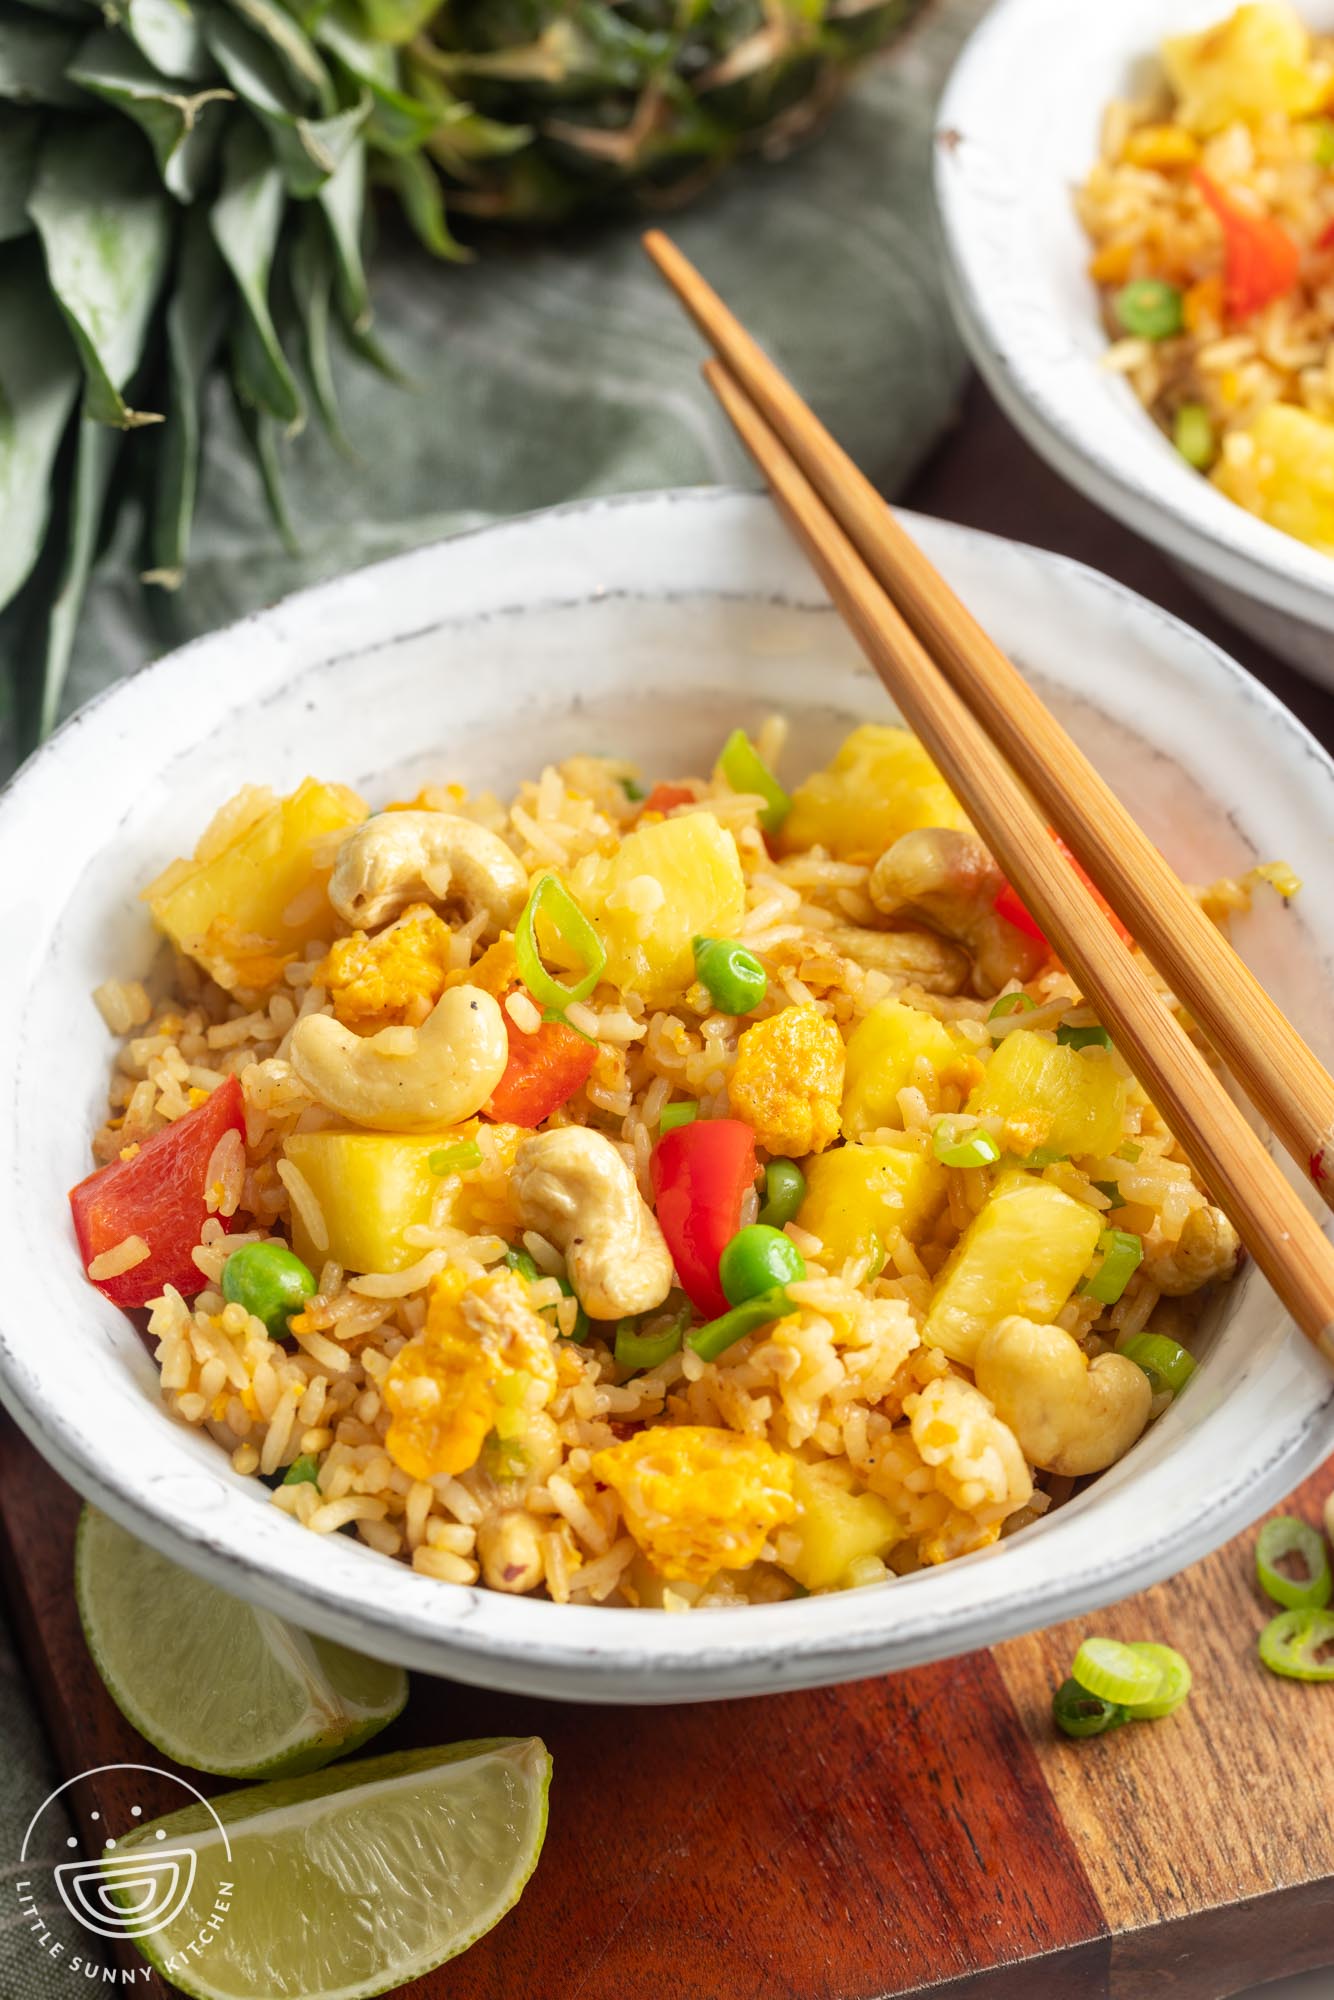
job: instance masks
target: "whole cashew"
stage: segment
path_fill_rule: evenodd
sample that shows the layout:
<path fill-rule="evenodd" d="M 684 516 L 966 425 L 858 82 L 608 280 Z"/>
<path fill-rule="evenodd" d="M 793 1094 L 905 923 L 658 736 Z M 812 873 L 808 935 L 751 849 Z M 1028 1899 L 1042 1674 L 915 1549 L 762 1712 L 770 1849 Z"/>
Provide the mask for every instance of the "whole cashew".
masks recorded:
<path fill-rule="evenodd" d="M 1216 1279 L 1227 1279 L 1235 1272 L 1241 1239 L 1227 1217 L 1218 1208 L 1208 1205 L 1190 1213 L 1175 1244 L 1147 1248 L 1143 1268 L 1150 1282 L 1168 1296 L 1187 1296 Z"/>
<path fill-rule="evenodd" d="M 420 810 L 383 812 L 362 823 L 340 846 L 329 886 L 330 901 L 340 916 L 359 929 L 372 929 L 394 918 L 412 901 L 459 902 L 469 918 L 485 910 L 488 938 L 514 927 L 528 897 L 528 876 L 503 839 L 477 822 L 456 815 Z"/>
<path fill-rule="evenodd" d="M 1010 1316 L 984 1335 L 975 1359 L 976 1384 L 1015 1435 L 1028 1460 L 1044 1470 L 1075 1477 L 1105 1469 L 1122 1457 L 1143 1431 L 1149 1416 L 1152 1393 L 1148 1375 L 1125 1356 L 1106 1352 L 1089 1364 L 1075 1339 L 1060 1328 Z"/>
<path fill-rule="evenodd" d="M 445 992 L 420 1028 L 392 1027 L 362 1038 L 328 1015 L 311 1014 L 299 1020 L 292 1034 L 289 1056 L 297 1076 L 319 1102 L 354 1124 L 387 1131 L 443 1130 L 475 1114 L 492 1094 L 508 1063 L 508 1040 L 501 1009 L 493 995 L 466 983 Z"/>
<path fill-rule="evenodd" d="M 523 1141 L 517 1149 L 511 1187 L 523 1226 L 540 1232 L 565 1253 L 569 1277 L 579 1301 L 592 1318 L 610 1320 L 650 1310 L 662 1304 L 672 1285 L 673 1263 L 656 1219 L 639 1194 L 634 1174 L 609 1139 L 590 1129 L 571 1126 L 542 1131 Z"/>

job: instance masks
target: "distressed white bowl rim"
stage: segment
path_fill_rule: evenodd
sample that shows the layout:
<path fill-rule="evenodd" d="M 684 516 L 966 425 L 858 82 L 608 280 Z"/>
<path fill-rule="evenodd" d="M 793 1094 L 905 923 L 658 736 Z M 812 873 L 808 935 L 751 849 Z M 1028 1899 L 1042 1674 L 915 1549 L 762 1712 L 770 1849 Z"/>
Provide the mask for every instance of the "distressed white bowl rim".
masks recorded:
<path fill-rule="evenodd" d="M 1200 1558 L 1275 1502 L 1334 1446 L 1334 1386 L 1251 1268 L 1233 1287 L 1235 1309 L 1191 1391 L 1129 1459 L 1066 1509 L 1005 1545 L 885 1586 L 791 1603 L 680 1615 L 552 1604 L 431 1582 L 341 1536 L 312 1537 L 281 1515 L 210 1441 L 166 1415 L 133 1329 L 84 1283 L 59 1191 L 84 1170 L 86 1135 L 112 1042 L 80 995 L 76 1088 L 66 1091 L 41 1048 L 49 1017 L 72 1005 L 64 961 L 89 925 L 90 871 L 122 870 L 126 923 L 141 876 L 119 850 L 168 810 L 194 826 L 210 807 L 177 773 L 257 722 L 255 779 L 276 776 L 263 750 L 265 718 L 340 732 L 352 774 L 362 767 L 357 716 L 344 717 L 328 691 L 457 640 L 464 656 L 513 619 L 540 693 L 542 634 L 567 605 L 630 642 L 646 619 L 668 644 L 674 619 L 737 616 L 761 638 L 770 615 L 809 627 L 865 714 L 878 695 L 766 501 L 716 488 L 579 504 L 460 537 L 327 583 L 147 667 L 77 713 L 0 798 L 0 934 L 18 941 L 0 996 L 0 1035 L 14 1056 L 8 1114 L 0 1130 L 0 1390 L 7 1406 L 59 1472 L 136 1534 L 239 1596 L 368 1652 L 458 1679 L 560 1698 L 625 1702 L 712 1698 L 851 1679 L 957 1654 L 1125 1596 Z M 1214 646 L 1117 584 L 1060 558 L 932 520 L 916 521 L 921 540 L 1007 644 L 1030 651 L 1075 694 L 1096 696 L 1117 728 L 1138 716 L 1151 689 L 1159 750 L 1170 733 L 1258 812 L 1277 813 L 1299 848 L 1329 849 L 1331 762 L 1289 713 Z M 804 684 L 779 648 L 762 658 L 664 659 L 666 703 L 678 672 L 746 716 Z M 597 655 L 611 690 L 630 669 Z M 446 665 L 436 688 L 458 687 L 459 668 Z M 411 730 L 410 714 L 372 726 Z M 1321 966 L 1334 928 L 1321 922 Z"/>
<path fill-rule="evenodd" d="M 1184 463 L 1138 403 L 1128 384 L 1099 366 L 1107 344 L 1098 315 L 1096 289 L 1085 273 L 1089 247 L 1073 213 L 1071 193 L 1097 157 L 1099 121 L 1106 103 L 1123 89 L 1134 64 L 1152 55 L 1165 35 L 1197 32 L 1226 16 L 1229 0 L 1107 0 L 1081 7 L 1076 35 L 1066 0 L 998 0 L 969 39 L 947 83 L 938 112 L 935 184 L 946 244 L 948 292 L 967 346 L 1002 407 L 1028 440 L 1064 478 L 1125 523 L 1228 589 L 1324 630 L 1334 630 L 1334 561 L 1236 506 Z M 1332 0 L 1307 0 L 1300 11 L 1317 28 L 1334 29 Z"/>

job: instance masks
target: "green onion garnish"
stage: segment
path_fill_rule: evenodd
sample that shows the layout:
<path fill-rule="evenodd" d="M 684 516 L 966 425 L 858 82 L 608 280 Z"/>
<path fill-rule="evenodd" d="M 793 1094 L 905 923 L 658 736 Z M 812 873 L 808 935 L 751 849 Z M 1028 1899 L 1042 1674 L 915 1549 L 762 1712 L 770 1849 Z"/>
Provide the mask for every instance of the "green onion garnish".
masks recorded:
<path fill-rule="evenodd" d="M 1029 1170 L 1040 1170 L 1048 1166 L 1068 1159 L 1070 1155 L 1052 1148 L 1039 1148 L 1021 1159 L 1020 1164 Z"/>
<path fill-rule="evenodd" d="M 1323 1610 L 1334 1594 L 1334 1579 L 1323 1537 L 1306 1522 L 1290 1517 L 1281 1517 L 1267 1522 L 1258 1539 L 1256 1551 L 1257 1577 L 1263 1591 L 1278 1604 L 1290 1610 Z M 1280 1567 L 1285 1560 L 1296 1557 L 1304 1572 L 1296 1577 Z"/>
<path fill-rule="evenodd" d="M 1094 1046 L 1112 1049 L 1112 1039 L 1107 1030 L 1099 1025 L 1076 1026 L 1063 1023 L 1055 1030 L 1058 1044 L 1078 1050 Z"/>
<path fill-rule="evenodd" d="M 1320 117 L 1313 120 L 1310 127 L 1313 143 L 1313 160 L 1316 165 L 1327 168 L 1334 166 L 1334 121 L 1326 117 Z"/>
<path fill-rule="evenodd" d="M 1000 1159 L 1000 1149 L 990 1134 L 982 1127 L 961 1130 L 955 1120 L 947 1117 L 937 1121 L 932 1138 L 933 1153 L 941 1163 L 954 1168 L 976 1168 L 993 1164 Z"/>
<path fill-rule="evenodd" d="M 805 1177 L 795 1163 L 786 1159 L 776 1159 L 765 1167 L 765 1199 L 756 1220 L 773 1228 L 782 1228 L 789 1222 L 794 1220 L 806 1197 L 807 1187 Z"/>
<path fill-rule="evenodd" d="M 1172 1647 L 1153 1642 L 1129 1642 L 1129 1649 L 1153 1665 L 1160 1673 L 1160 1687 L 1152 1698 L 1126 1704 L 1131 1720 L 1151 1720 L 1165 1717 L 1183 1704 L 1191 1690 L 1193 1679 L 1191 1668 L 1182 1654 Z"/>
<path fill-rule="evenodd" d="M 535 1261 L 527 1251 L 513 1246 L 506 1251 L 503 1260 L 506 1266 L 517 1273 L 529 1282 L 536 1282 L 541 1275 Z"/>
<path fill-rule="evenodd" d="M 1002 996 L 995 1002 L 987 1017 L 988 1022 L 1000 1019 L 1024 1012 L 1035 1011 L 1035 1003 L 1027 993 L 1020 989 Z"/>
<path fill-rule="evenodd" d="M 632 777 L 622 777 L 619 782 L 628 801 L 636 803 L 642 801 L 647 795 L 645 788 Z"/>
<path fill-rule="evenodd" d="M 718 761 L 718 768 L 732 791 L 744 794 L 759 794 L 767 803 L 758 821 L 765 832 L 775 833 L 779 830 L 791 807 L 791 799 L 755 749 L 744 731 L 738 728 L 727 738 Z"/>
<path fill-rule="evenodd" d="M 1178 408 L 1173 423 L 1172 438 L 1175 448 L 1187 463 L 1197 470 L 1207 470 L 1214 462 L 1218 449 L 1217 435 L 1207 407 L 1199 402 L 1184 403 Z"/>
<path fill-rule="evenodd" d="M 1078 1649 L 1071 1670 L 1075 1681 L 1088 1692 L 1105 1700 L 1128 1706 L 1154 1700 L 1160 1689 L 1162 1676 L 1159 1667 L 1131 1646 L 1110 1638 L 1094 1636 L 1085 1640 Z"/>
<path fill-rule="evenodd" d="M 1164 280 L 1149 278 L 1130 280 L 1112 298 L 1112 310 L 1120 326 L 1128 335 L 1153 341 L 1163 340 L 1181 332 L 1183 325 L 1183 294 L 1181 288 Z"/>
<path fill-rule="evenodd" d="M 482 1150 L 477 1139 L 469 1139 L 431 1152 L 428 1156 L 428 1167 L 432 1174 L 439 1176 L 463 1172 L 482 1166 Z"/>
<path fill-rule="evenodd" d="M 521 1276 L 529 1283 L 537 1282 L 551 1274 L 543 1273 L 529 1253 L 522 1248 L 512 1247 L 506 1251 L 503 1260 L 506 1266 Z M 590 1323 L 584 1308 L 579 1304 L 573 1330 L 568 1337 L 582 1345 L 587 1341 Z M 557 1276 L 556 1281 L 559 1289 L 564 1297 L 571 1298 L 577 1296 L 570 1282 L 565 1276 Z"/>
<path fill-rule="evenodd" d="M 543 875 L 533 889 L 516 927 L 514 945 L 520 976 L 529 993 L 544 1008 L 550 1008 L 561 1018 L 569 1004 L 586 1000 L 593 991 L 606 964 L 605 949 L 588 919 L 555 874 Z M 539 917 L 583 969 L 573 985 L 562 984 L 545 969 L 539 951 L 535 930 Z"/>
<path fill-rule="evenodd" d="M 1143 1259 L 1143 1246 L 1140 1237 L 1127 1231 L 1109 1229 L 1100 1234 L 1096 1247 L 1102 1254 L 1102 1261 L 1098 1269 L 1081 1287 L 1081 1292 L 1105 1305 L 1114 1304 L 1121 1298 L 1129 1281 Z"/>
<path fill-rule="evenodd" d="M 1095 1180 L 1090 1184 L 1100 1192 L 1115 1206 L 1122 1206 L 1122 1200 L 1119 1183 L 1114 1180 Z"/>
<path fill-rule="evenodd" d="M 1188 1351 L 1165 1335 L 1142 1333 L 1127 1338 L 1117 1350 L 1147 1373 L 1155 1395 L 1166 1390 L 1175 1395 L 1183 1388 L 1194 1372 L 1197 1364 Z"/>
<path fill-rule="evenodd" d="M 714 1361 L 736 1342 L 761 1327 L 796 1311 L 784 1288 L 779 1286 L 746 1300 L 726 1313 L 700 1327 L 687 1337 L 685 1343 L 704 1361 Z"/>
<path fill-rule="evenodd" d="M 315 1454 L 302 1454 L 295 1459 L 287 1469 L 281 1482 L 282 1486 L 291 1486 L 303 1483 L 318 1484 L 318 1460 Z"/>
<path fill-rule="evenodd" d="M 1143 1148 L 1132 1142 L 1126 1142 L 1117 1148 L 1113 1157 L 1124 1160 L 1131 1165 L 1137 1163 L 1142 1156 Z"/>
<path fill-rule="evenodd" d="M 1272 1620 L 1260 1635 L 1259 1652 L 1262 1663 L 1272 1672 L 1284 1677 L 1313 1682 L 1334 1682 L 1334 1611 L 1321 1608 L 1285 1610 Z"/>
<path fill-rule="evenodd" d="M 687 1305 L 667 1327 L 653 1334 L 638 1333 L 634 1319 L 623 1319 L 616 1326 L 614 1356 L 617 1366 L 626 1370 L 639 1371 L 651 1369 L 666 1361 L 679 1350 L 692 1317 L 691 1308 Z"/>
<path fill-rule="evenodd" d="M 670 1131 L 695 1121 L 699 1114 L 699 1105 L 696 1101 L 684 1100 L 674 1104 L 668 1104 L 662 1112 L 659 1123 L 659 1137 L 663 1136 Z"/>
<path fill-rule="evenodd" d="M 1129 1712 L 1125 1707 L 1091 1694 L 1071 1677 L 1063 1683 L 1053 1696 L 1053 1718 L 1058 1728 L 1069 1737 L 1079 1739 L 1100 1735 L 1129 1721 Z"/>

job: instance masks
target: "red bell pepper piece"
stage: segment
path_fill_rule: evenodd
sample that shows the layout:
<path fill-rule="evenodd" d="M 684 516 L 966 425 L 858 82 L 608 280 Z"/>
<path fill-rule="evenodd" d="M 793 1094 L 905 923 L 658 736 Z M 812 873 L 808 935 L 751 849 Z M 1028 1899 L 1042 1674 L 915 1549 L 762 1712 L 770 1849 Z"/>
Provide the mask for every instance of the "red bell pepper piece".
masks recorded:
<path fill-rule="evenodd" d="M 1005 883 L 993 906 L 996 913 L 1025 934 L 1051 948 L 1046 936 L 1011 884 Z M 1062 853 L 1121 939 L 1128 945 L 1133 943 L 1133 936 L 1060 836 L 1052 833 L 1057 849 Z"/>
<path fill-rule="evenodd" d="M 504 1011 L 509 1047 L 508 1066 L 483 1110 L 490 1119 L 535 1129 L 585 1083 L 596 1059 L 598 1046 L 561 1021 L 544 1021 L 536 1031 L 525 1034 Z"/>
<path fill-rule="evenodd" d="M 1327 249 L 1334 245 L 1334 220 L 1321 231 L 1316 240 L 1316 247 L 1320 249 Z"/>
<path fill-rule="evenodd" d="M 661 1136 L 649 1163 L 657 1217 L 681 1282 L 695 1307 L 711 1320 L 729 1309 L 718 1274 L 721 1253 L 739 1229 L 742 1201 L 754 1183 L 757 1164 L 753 1129 L 735 1119 L 708 1119 L 673 1128 Z"/>
<path fill-rule="evenodd" d="M 1297 282 L 1301 260 L 1300 246 L 1278 222 L 1268 216 L 1257 216 L 1239 206 L 1201 169 L 1196 168 L 1193 178 L 1202 196 L 1217 218 L 1223 231 L 1225 304 L 1230 317 L 1242 321 L 1290 291 Z"/>
<path fill-rule="evenodd" d="M 192 1297 L 208 1283 L 191 1258 L 208 1215 L 206 1173 L 214 1149 L 227 1130 L 244 1133 L 243 1093 L 238 1076 L 230 1075 L 199 1107 L 143 1142 L 130 1158 L 114 1160 L 76 1185 L 68 1195 L 84 1267 L 132 1234 L 149 1244 L 150 1256 L 118 1277 L 92 1281 L 108 1300 L 124 1308 L 142 1307 L 160 1295 L 168 1283 L 184 1296 Z M 218 1216 L 223 1230 L 231 1228 L 229 1218 Z"/>
<path fill-rule="evenodd" d="M 660 782 L 654 785 L 641 806 L 641 813 L 655 812 L 666 814 L 676 807 L 693 801 L 695 794 L 689 787 Z"/>

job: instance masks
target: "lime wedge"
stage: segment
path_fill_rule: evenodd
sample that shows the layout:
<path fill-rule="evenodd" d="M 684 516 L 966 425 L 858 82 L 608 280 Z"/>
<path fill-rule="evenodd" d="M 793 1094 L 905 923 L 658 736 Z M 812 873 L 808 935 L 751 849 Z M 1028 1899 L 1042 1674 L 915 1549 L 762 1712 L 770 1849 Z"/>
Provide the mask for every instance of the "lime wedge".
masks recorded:
<path fill-rule="evenodd" d="M 314 1770 L 362 1745 L 403 1710 L 408 1686 L 404 1672 L 296 1630 L 269 1612 L 250 1607 L 173 1564 L 88 1506 L 80 1517 L 75 1560 L 75 1593 L 90 1653 L 117 1706 L 150 1744 L 187 1767 L 231 1777 L 287 1776 Z"/>
<path fill-rule="evenodd" d="M 513 1906 L 537 1863 L 546 1829 L 550 1758 L 539 1739 L 485 1740 L 381 1756 L 312 1776 L 234 1791 L 212 1802 L 231 1848 L 207 1806 L 196 1806 L 133 1830 L 107 1859 L 107 1881 L 141 1952 L 164 1977 L 196 2000 L 360 2000 L 393 1991 L 469 1948 Z M 156 1924 L 145 1904 L 145 1884 L 164 1883 L 168 1915 Z"/>

